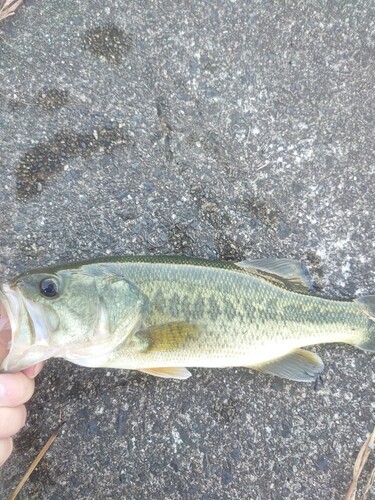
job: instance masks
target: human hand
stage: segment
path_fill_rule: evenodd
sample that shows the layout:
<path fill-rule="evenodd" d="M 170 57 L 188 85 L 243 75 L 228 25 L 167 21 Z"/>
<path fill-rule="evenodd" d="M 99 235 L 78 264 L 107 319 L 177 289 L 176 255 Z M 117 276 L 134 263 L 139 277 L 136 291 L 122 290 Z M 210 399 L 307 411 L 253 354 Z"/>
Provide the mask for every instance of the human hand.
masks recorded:
<path fill-rule="evenodd" d="M 26 409 L 24 403 L 29 400 L 34 391 L 34 377 L 42 370 L 43 362 L 18 373 L 12 373 L 0 374 L 0 467 L 9 457 L 13 448 L 13 443 L 12 436 L 20 430 L 24 426 L 26 419 Z M 0 341 L 0 362 L 6 355 L 7 351 Z"/>

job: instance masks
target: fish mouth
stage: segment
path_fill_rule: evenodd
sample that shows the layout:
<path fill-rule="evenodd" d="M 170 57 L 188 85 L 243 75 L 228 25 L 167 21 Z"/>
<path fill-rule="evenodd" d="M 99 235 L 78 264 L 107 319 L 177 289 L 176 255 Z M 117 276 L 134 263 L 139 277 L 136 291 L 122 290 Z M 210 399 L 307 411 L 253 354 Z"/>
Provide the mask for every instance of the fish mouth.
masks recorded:
<path fill-rule="evenodd" d="M 16 290 L 7 284 L 0 286 L 0 371 L 11 372 L 19 371 L 27 368 L 54 355 L 57 347 L 50 347 L 49 343 L 50 335 L 58 326 L 58 319 L 51 322 L 48 318 L 47 312 L 44 306 L 33 302 L 25 298 Z"/>
<path fill-rule="evenodd" d="M 19 304 L 16 294 L 8 285 L 4 284 L 0 289 L 0 371 L 9 371 L 9 359 L 11 356 L 13 342 L 17 328 L 17 320 L 20 311 Z"/>
<path fill-rule="evenodd" d="M 3 301 L 0 299 L 0 367 L 2 362 L 8 355 L 10 350 L 12 337 L 12 330 L 10 322 L 9 315 Z"/>

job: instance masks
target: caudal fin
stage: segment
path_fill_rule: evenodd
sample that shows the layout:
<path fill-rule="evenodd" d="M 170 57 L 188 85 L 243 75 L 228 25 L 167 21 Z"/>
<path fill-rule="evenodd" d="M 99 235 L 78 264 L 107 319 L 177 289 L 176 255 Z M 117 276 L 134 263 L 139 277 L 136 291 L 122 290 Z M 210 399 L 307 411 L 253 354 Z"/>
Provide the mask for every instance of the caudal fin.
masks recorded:
<path fill-rule="evenodd" d="M 375 295 L 367 295 L 369 296 L 364 296 L 357 299 L 356 300 L 362 308 L 364 313 L 369 319 L 369 323 L 367 333 L 367 335 L 357 343 L 356 341 L 355 346 L 365 351 L 375 352 Z"/>

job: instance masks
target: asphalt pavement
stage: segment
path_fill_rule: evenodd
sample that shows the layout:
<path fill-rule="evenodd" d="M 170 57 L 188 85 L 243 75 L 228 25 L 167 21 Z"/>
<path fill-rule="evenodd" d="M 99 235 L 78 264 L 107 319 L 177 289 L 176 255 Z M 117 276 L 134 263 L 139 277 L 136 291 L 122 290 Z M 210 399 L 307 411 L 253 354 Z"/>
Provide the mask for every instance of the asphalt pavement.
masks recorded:
<path fill-rule="evenodd" d="M 104 255 L 147 254 L 183 255 L 230 260 L 265 257 L 291 257 L 306 263 L 320 292 L 341 299 L 375 292 L 375 6 L 373 2 L 232 0 L 204 1 L 26 0 L 13 17 L 0 23 L 0 276 L 3 281 L 28 268 Z M 20 499 L 239 499 L 343 499 L 358 451 L 374 425 L 375 356 L 342 344 L 313 347 L 325 361 L 324 385 L 319 388 L 237 368 L 218 370 L 194 369 L 189 381 L 162 380 L 133 371 L 90 369 L 51 359 L 37 379 L 37 391 L 28 406 L 28 424 L 15 440 L 15 453 L 0 470 L 0 497 L 6 499 L 55 428 L 65 421 L 57 440 L 24 487 Z M 374 465 L 374 456 L 363 471 L 365 481 Z"/>

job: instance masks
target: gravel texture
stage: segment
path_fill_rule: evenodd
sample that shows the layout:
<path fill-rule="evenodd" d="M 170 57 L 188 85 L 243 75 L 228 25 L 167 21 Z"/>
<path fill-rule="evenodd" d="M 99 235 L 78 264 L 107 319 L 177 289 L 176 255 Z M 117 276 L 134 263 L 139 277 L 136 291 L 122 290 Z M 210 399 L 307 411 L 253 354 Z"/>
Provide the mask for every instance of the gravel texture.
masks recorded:
<path fill-rule="evenodd" d="M 204 0 L 182 1 L 27 0 L 13 18 L 0 23 L 0 273 L 4 280 L 29 267 L 114 254 L 171 254 L 235 260 L 271 256 L 293 257 L 306 262 L 320 291 L 338 298 L 375 292 L 375 90 L 375 7 L 373 2 Z M 0 496 L 5 499 L 56 426 L 66 421 L 60 435 L 25 487 L 19 498 L 58 499 L 68 498 L 187 499 L 341 499 L 350 481 L 355 458 L 374 422 L 375 357 L 345 345 L 316 347 L 326 364 L 325 385 L 317 389 L 245 370 L 193 370 L 193 377 L 183 382 L 161 380 L 135 372 L 84 369 L 58 361 L 50 361 L 38 379 L 37 390 L 29 406 L 28 426 L 16 437 L 15 454 L 0 471 Z"/>

